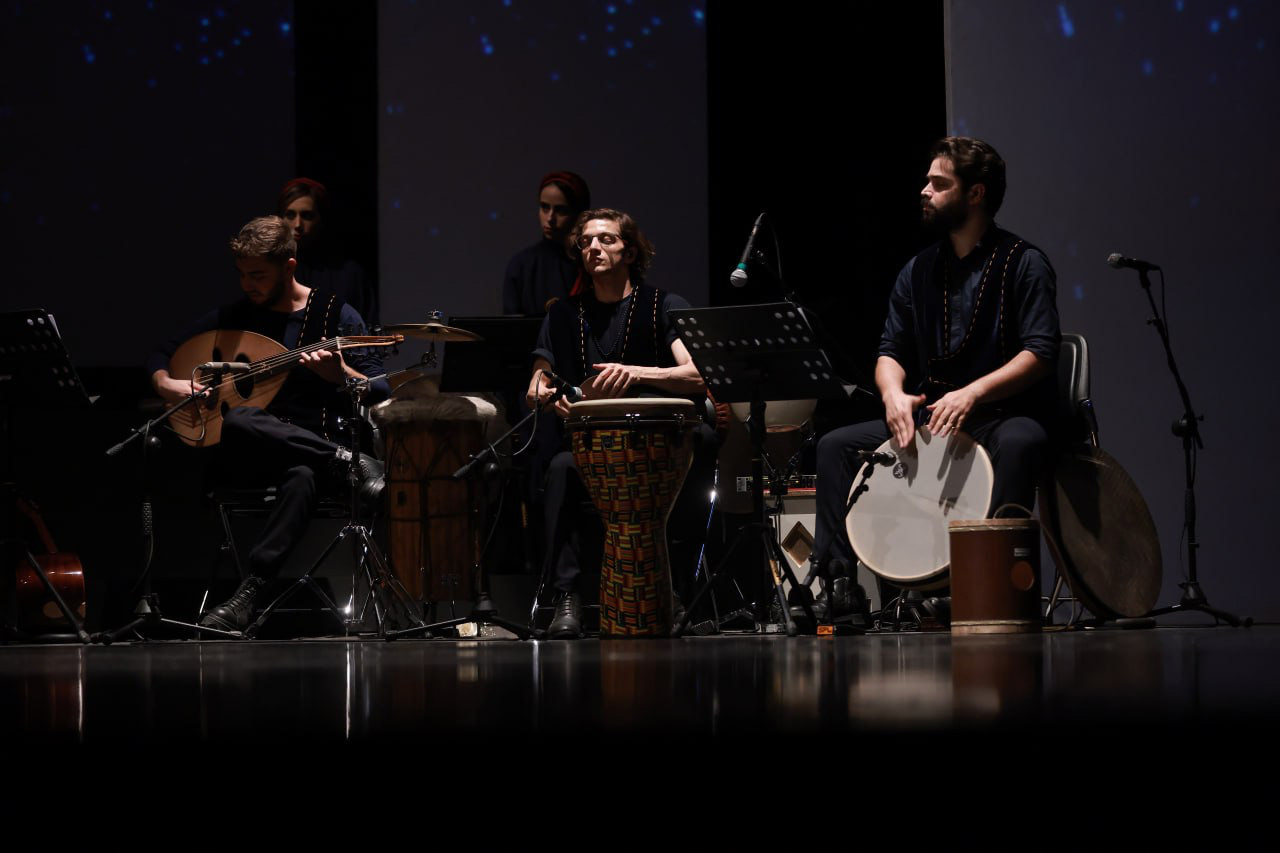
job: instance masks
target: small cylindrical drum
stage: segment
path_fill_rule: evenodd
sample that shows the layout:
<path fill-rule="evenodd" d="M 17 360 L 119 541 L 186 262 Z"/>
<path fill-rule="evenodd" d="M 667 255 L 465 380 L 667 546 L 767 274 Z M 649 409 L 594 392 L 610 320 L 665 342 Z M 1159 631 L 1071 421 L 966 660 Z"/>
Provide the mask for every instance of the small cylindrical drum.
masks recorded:
<path fill-rule="evenodd" d="M 953 634 L 994 634 L 1035 632 L 1040 630 L 1040 525 L 1035 519 L 982 519 L 949 522 L 951 572 L 951 630 Z"/>
<path fill-rule="evenodd" d="M 600 632 L 602 636 L 670 636 L 673 620 L 673 591 L 666 536 L 666 523 L 691 464 L 698 409 L 691 401 L 677 398 L 626 398 L 573 403 L 567 420 L 575 462 L 605 526 L 600 585 Z"/>

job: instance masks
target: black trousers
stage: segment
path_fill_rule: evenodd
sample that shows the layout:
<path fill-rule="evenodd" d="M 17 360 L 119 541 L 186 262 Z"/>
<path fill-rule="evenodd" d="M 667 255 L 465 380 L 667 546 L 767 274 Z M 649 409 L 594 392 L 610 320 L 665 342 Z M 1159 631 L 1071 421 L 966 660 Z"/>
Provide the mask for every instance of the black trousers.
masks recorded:
<path fill-rule="evenodd" d="M 814 560 L 820 564 L 839 558 L 853 566 L 854 555 L 846 532 L 844 510 L 854 478 L 860 467 L 855 451 L 873 449 L 889 439 L 890 432 L 884 420 L 865 422 L 833 430 L 822 437 L 817 444 L 817 476 Z M 964 431 L 987 450 L 991 457 L 994 473 L 991 507 L 993 511 L 1010 502 L 1032 510 L 1037 485 L 1049 443 L 1048 433 L 1040 422 L 1030 417 L 1018 416 L 967 424 Z"/>
<path fill-rule="evenodd" d="M 591 501 L 571 451 L 564 450 L 553 456 L 547 468 L 545 498 L 545 535 L 548 548 L 546 559 L 550 562 L 553 586 L 559 591 L 574 591 L 581 571 L 585 525 L 599 525 L 598 519 L 583 507 Z M 714 483 L 717 443 L 714 430 L 705 424 L 699 424 L 695 437 L 693 462 L 669 519 L 667 532 L 674 586 L 680 597 L 685 598 L 693 579 L 699 552 L 704 541 L 710 505 L 710 492 Z"/>
<path fill-rule="evenodd" d="M 274 577 L 306 530 L 316 507 L 319 490 L 335 457 L 337 445 L 302 427 L 283 421 L 258 407 L 234 408 L 224 416 L 218 473 L 225 484 L 237 487 L 277 487 L 277 497 L 260 538 L 248 556 L 250 574 L 265 578 Z"/>

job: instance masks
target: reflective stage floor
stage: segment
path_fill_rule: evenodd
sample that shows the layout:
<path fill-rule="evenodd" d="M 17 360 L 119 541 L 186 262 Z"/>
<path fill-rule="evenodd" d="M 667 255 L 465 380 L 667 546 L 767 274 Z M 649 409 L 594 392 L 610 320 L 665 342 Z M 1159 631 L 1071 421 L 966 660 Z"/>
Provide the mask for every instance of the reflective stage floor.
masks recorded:
<path fill-rule="evenodd" d="M 740 635 L 652 641 L 370 640 L 149 642 L 98 646 L 0 646 L 0 744 L 18 767 L 38 759 L 55 776 L 64 757 L 80 772 L 137 778 L 137 755 L 152 763 L 144 777 L 164 779 L 172 758 L 184 764 L 175 781 L 193 777 L 188 758 L 240 778 L 284 772 L 269 756 L 307 757 L 295 781 L 336 759 L 439 779 L 488 778 L 496 766 L 510 767 L 535 790 L 555 781 L 556 755 L 565 755 L 574 791 L 627 774 L 711 784 L 749 782 L 799 792 L 812 782 L 839 783 L 841 792 L 868 786 L 893 800 L 921 786 L 937 793 L 985 780 L 1006 798 L 1019 794 L 1047 802 L 1087 790 L 1096 814 L 1100 795 L 1123 798 L 1160 791 L 1154 805 L 1174 808 L 1153 822 L 1175 820 L 1185 794 L 1221 796 L 1226 786 L 1242 785 L 1243 803 L 1273 788 L 1280 700 L 1280 626 L 1243 629 L 1187 627 L 962 638 L 943 633 L 910 633 L 831 638 Z"/>
<path fill-rule="evenodd" d="M 1251 725 L 1272 720 L 1280 709 L 1280 627 L 1169 628 L 953 638 L 947 633 L 904 633 L 832 638 L 741 635 L 651 641 L 371 640 L 339 639 L 256 642 L 169 641 L 102 646 L 32 645 L 0 647 L 0 724 L 10 737 L 72 743 L 277 738 L 340 742 L 390 738 L 419 743 L 474 734 L 532 737 L 667 733 L 692 737 L 831 734 L 845 740 L 871 733 L 937 733 L 1165 726 L 1177 729 Z"/>

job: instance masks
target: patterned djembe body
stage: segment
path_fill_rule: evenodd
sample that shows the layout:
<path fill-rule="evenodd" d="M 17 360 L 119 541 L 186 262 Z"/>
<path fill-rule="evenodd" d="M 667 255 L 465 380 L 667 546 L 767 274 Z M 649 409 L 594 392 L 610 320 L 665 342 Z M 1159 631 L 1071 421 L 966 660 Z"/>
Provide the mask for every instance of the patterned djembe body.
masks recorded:
<path fill-rule="evenodd" d="M 600 632 L 602 636 L 669 636 L 672 626 L 672 584 L 666 537 L 666 522 L 691 464 L 697 409 L 689 400 L 660 398 L 629 398 L 574 403 L 568 421 L 575 461 L 605 527 L 600 590 Z"/>

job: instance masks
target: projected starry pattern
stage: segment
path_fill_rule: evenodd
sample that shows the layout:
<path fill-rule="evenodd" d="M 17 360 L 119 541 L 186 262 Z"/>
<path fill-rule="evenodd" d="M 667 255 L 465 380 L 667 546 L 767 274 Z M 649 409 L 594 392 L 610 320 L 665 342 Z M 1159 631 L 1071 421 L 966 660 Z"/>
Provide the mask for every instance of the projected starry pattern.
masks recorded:
<path fill-rule="evenodd" d="M 662 2 L 658 0 L 597 0 L 552 6 L 530 0 L 502 0 L 479 11 L 469 7 L 464 10 L 467 31 L 473 39 L 470 55 L 478 61 L 497 63 L 522 75 L 530 65 L 536 67 L 544 85 L 578 89 L 590 87 L 619 92 L 626 87 L 618 82 L 619 77 L 641 71 L 651 73 L 662 71 L 664 54 L 673 49 L 668 35 L 677 30 L 701 32 L 705 28 L 706 12 L 704 2 Z M 382 106 L 385 114 L 399 120 L 410 111 L 405 102 L 393 98 Z M 403 199 L 395 195 L 385 202 L 392 213 L 403 210 Z M 500 211 L 490 208 L 484 216 L 489 223 L 499 222 Z M 442 232 L 440 225 L 432 225 L 426 233 L 438 237 Z M 461 77 L 473 72 L 466 67 L 457 69 Z"/>
<path fill-rule="evenodd" d="M 175 86 L 188 93 L 193 85 L 189 70 L 206 69 L 217 77 L 206 78 L 205 85 L 229 87 L 261 70 L 263 53 L 292 47 L 292 5 L 287 2 L 258 3 L 232 2 L 202 6 L 159 0 L 137 2 L 73 5 L 51 11 L 31 4 L 12 4 L 7 12 L 6 31 L 31 40 L 25 49 L 57 56 L 66 52 L 65 44 L 73 45 L 82 71 L 60 65 L 60 101 L 65 109 L 82 112 L 75 97 L 92 98 L 105 89 L 121 104 L 134 100 L 139 92 L 154 92 Z M 0 88 L 0 133 L 9 121 L 47 121 L 48 104 L 15 106 L 17 92 Z M 20 177 L 6 169 L 0 172 L 6 185 L 0 187 L 0 204 L 8 205 L 17 196 L 31 196 L 9 182 L 20 182 Z M 89 198 L 76 201 L 80 209 L 96 215 L 104 209 L 104 199 Z M 51 224 L 48 213 L 36 212 L 31 221 L 42 228 Z"/>

